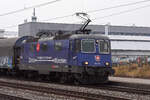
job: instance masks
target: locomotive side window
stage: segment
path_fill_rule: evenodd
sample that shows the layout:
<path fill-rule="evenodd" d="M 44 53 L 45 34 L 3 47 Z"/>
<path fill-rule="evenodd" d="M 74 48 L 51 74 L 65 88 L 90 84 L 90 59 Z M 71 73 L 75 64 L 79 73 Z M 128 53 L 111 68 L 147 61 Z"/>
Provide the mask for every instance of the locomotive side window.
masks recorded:
<path fill-rule="evenodd" d="M 87 53 L 95 53 L 96 51 L 95 44 L 95 40 L 93 39 L 83 39 L 82 41 L 82 45 L 81 46 L 82 52 Z"/>
<path fill-rule="evenodd" d="M 75 41 L 75 49 L 74 49 L 76 53 L 80 51 L 81 47 L 81 41 L 77 39 Z"/>
<path fill-rule="evenodd" d="M 60 51 L 62 50 L 62 43 L 60 42 L 55 42 L 55 46 L 54 44 L 55 48 L 55 50 Z"/>
<path fill-rule="evenodd" d="M 43 43 L 42 45 L 41 43 L 41 50 L 43 51 L 47 51 L 48 49 L 47 43 Z"/>
<path fill-rule="evenodd" d="M 100 40 L 99 45 L 99 52 L 102 53 L 109 53 L 110 51 L 110 46 L 109 48 L 110 44 L 109 46 L 109 41 L 106 41 Z"/>
<path fill-rule="evenodd" d="M 30 46 L 30 51 L 33 52 L 36 50 L 36 45 L 32 44 Z"/>

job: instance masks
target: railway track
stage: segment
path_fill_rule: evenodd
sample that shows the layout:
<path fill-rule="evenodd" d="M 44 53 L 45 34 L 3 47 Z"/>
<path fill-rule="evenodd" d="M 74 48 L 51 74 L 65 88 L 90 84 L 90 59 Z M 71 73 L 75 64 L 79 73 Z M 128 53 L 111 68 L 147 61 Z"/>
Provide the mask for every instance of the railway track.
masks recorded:
<path fill-rule="evenodd" d="M 102 85 L 94 88 L 101 89 L 102 89 L 114 91 L 124 92 L 136 94 L 143 95 L 150 95 L 150 90 L 142 89 L 138 88 L 134 88 L 121 86 L 115 86 L 111 85 L 113 86 L 109 85 Z"/>
<path fill-rule="evenodd" d="M 116 83 L 116 85 L 114 81 L 113 84 L 107 84 L 103 85 L 105 84 L 95 85 L 82 85 L 79 87 L 85 87 L 93 89 L 97 89 L 108 90 L 112 91 L 125 92 L 134 94 L 143 95 L 150 95 L 150 87 L 149 89 L 150 86 L 147 85 L 143 86 L 140 87 L 140 84 L 132 84 L 131 86 L 131 82 L 128 87 L 127 84 L 128 83 L 122 83 L 124 84 L 120 83 L 122 84 Z M 143 87 L 145 88 L 142 88 Z"/>
<path fill-rule="evenodd" d="M 0 92 L 0 100 L 30 100 L 28 99 L 23 98 L 10 95 L 5 94 L 1 94 Z"/>
<path fill-rule="evenodd" d="M 105 100 L 131 100 L 129 99 L 128 99 L 120 97 L 116 97 L 107 95 L 99 94 L 95 94 L 80 92 L 75 91 L 71 90 L 58 89 L 43 87 L 30 85 L 17 83 L 13 83 L 0 81 L 0 86 L 2 86 L 14 88 L 28 90 L 39 92 L 47 93 L 49 94 L 53 94 L 65 96 L 71 97 L 80 98 L 87 100 L 102 100 L 100 99 Z M 17 100 L 21 100 L 19 99 L 14 99 Z"/>

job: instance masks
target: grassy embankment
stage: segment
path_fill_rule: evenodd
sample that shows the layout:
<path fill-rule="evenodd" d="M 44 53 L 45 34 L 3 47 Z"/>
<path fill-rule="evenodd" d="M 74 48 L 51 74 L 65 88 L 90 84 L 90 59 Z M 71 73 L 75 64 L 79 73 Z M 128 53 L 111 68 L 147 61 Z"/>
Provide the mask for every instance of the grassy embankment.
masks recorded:
<path fill-rule="evenodd" d="M 129 77 L 144 78 L 149 78 L 150 80 L 150 65 L 145 65 L 142 67 L 138 67 L 138 65 L 134 64 L 130 65 L 124 65 L 117 67 L 113 67 L 113 68 L 115 71 L 115 75 L 113 76 L 124 77 Z"/>

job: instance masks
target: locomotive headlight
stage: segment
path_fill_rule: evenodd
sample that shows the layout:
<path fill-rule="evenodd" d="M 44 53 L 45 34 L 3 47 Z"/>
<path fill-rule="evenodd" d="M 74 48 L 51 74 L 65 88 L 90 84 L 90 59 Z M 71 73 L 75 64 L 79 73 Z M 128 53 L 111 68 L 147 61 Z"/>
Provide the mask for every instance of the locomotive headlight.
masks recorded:
<path fill-rule="evenodd" d="M 85 65 L 89 65 L 88 64 L 87 60 L 86 62 L 84 62 Z"/>
<path fill-rule="evenodd" d="M 108 66 L 109 66 L 109 62 L 106 62 L 105 65 Z"/>

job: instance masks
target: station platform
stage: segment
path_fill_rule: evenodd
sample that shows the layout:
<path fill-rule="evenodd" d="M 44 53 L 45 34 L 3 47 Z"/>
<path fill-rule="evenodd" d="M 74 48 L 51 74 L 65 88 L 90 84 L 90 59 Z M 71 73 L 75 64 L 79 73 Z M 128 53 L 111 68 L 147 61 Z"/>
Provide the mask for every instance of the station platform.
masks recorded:
<path fill-rule="evenodd" d="M 130 83 L 141 84 L 150 85 L 150 79 L 144 79 L 136 78 L 132 78 L 118 77 L 109 77 L 109 81 L 112 81 L 124 83 Z"/>

